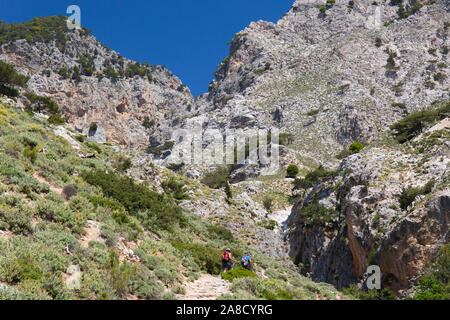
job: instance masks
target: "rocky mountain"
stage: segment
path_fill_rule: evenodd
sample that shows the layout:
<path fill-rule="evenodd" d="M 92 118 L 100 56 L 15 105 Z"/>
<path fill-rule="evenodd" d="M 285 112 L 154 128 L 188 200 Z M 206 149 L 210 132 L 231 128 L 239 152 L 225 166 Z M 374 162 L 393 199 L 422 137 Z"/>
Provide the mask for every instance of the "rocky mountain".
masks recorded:
<path fill-rule="evenodd" d="M 118 53 L 102 45 L 87 29 L 68 30 L 65 16 L 58 17 L 36 18 L 29 22 L 21 24 L 0 24 L 0 33 L 4 43 L 0 49 L 0 59 L 13 64 L 21 72 L 30 76 L 27 90 L 36 94 L 51 97 L 61 107 L 63 117 L 78 131 L 100 142 L 110 142 L 141 149 L 151 146 L 156 146 L 172 137 L 166 128 L 175 127 L 183 116 L 188 115 L 193 104 L 193 98 L 186 86 L 168 70 L 161 66 L 153 66 L 147 63 L 138 63 L 125 58 Z M 22 104 L 26 104 L 27 100 L 21 100 Z M 96 130 L 91 127 L 95 123 Z"/>
<path fill-rule="evenodd" d="M 449 98 L 448 61 L 448 15 L 449 1 L 407 2 L 411 7 L 415 3 L 421 4 L 417 11 L 410 10 L 410 17 L 399 18 L 399 6 L 387 1 L 348 1 L 338 0 L 334 3 L 318 1 L 296 1 L 289 12 L 275 24 L 263 21 L 251 23 L 249 27 L 237 34 L 230 44 L 230 54 L 219 66 L 208 93 L 198 98 L 196 103 L 208 113 L 208 128 L 259 127 L 263 128 L 278 127 L 283 133 L 293 134 L 295 138 L 291 148 L 298 151 L 299 164 L 322 163 L 331 166 L 338 164 L 334 156 L 341 150 L 356 141 L 366 144 L 372 141 L 391 124 L 408 113 L 426 108 L 434 101 Z"/>
<path fill-rule="evenodd" d="M 236 35 L 230 43 L 230 54 L 219 66 L 206 94 L 194 98 L 180 80 L 163 67 L 131 61 L 101 44 L 85 29 L 69 31 L 64 17 L 43 18 L 16 25 L 0 23 L 0 60 L 13 64 L 19 72 L 30 76 L 27 91 L 50 97 L 57 102 L 66 121 L 74 130 L 58 129 L 55 134 L 63 137 L 76 149 L 92 152 L 97 159 L 91 164 L 81 159 L 80 169 L 101 168 L 123 174 L 173 201 L 189 218 L 189 227 L 185 230 L 175 213 L 176 232 L 152 218 L 130 210 L 131 219 L 123 226 L 115 212 L 115 222 L 102 212 L 93 214 L 92 226 L 103 225 L 105 231 L 95 241 L 109 240 L 114 231 L 133 239 L 133 222 L 144 229 L 144 234 L 132 246 L 162 250 L 170 266 L 171 286 L 183 280 L 174 276 L 180 252 L 191 251 L 194 260 L 199 251 L 208 258 L 209 242 L 216 249 L 227 242 L 210 234 L 211 224 L 225 226 L 239 242 L 239 246 L 258 252 L 262 267 L 257 274 L 263 279 L 283 281 L 281 288 L 296 298 L 310 296 L 314 289 L 305 293 L 288 291 L 305 280 L 298 272 L 317 282 L 327 282 L 341 289 L 357 283 L 363 289 L 368 265 L 378 265 L 382 271 L 383 287 L 393 289 L 399 296 L 413 296 L 425 271 L 448 245 L 448 223 L 450 211 L 449 164 L 449 2 L 442 0 L 358 0 L 298 0 L 277 23 L 258 21 Z M 215 128 L 223 133 L 228 129 L 279 129 L 282 134 L 280 141 L 280 171 L 270 176 L 261 175 L 264 165 L 249 163 L 229 166 L 226 171 L 209 164 L 170 164 L 170 157 L 183 147 L 171 135 L 178 129 L 186 128 L 189 121 L 201 122 L 200 132 Z M 104 197 L 76 178 L 65 177 L 65 167 L 58 167 L 56 177 L 40 162 L 35 167 L 62 187 L 70 183 L 98 197 Z M 300 179 L 285 177 L 288 164 L 300 166 Z M 8 101 L 8 110 L 27 106 L 29 99 L 20 95 L 17 104 Z M 140 276 L 149 279 L 157 271 L 164 282 L 163 267 L 155 262 L 157 268 Z M 153 257 L 137 254 L 147 268 L 155 267 Z M 11 149 L 10 140 L 4 141 L 5 153 L 13 157 L 23 153 Z M 341 298 L 327 288 L 318 297 Z M 250 293 L 235 288 L 234 297 L 248 298 Z M 3 184 L 8 194 L 15 190 L 8 179 Z M 123 157 L 131 159 L 128 167 L 121 171 Z M 172 242 L 186 236 L 186 247 Z M 207 149 L 212 140 L 205 139 L 201 147 Z M 232 184 L 227 193 L 223 188 L 228 179 Z M 354 143 L 361 146 L 355 151 L 348 147 Z M 188 245 L 192 243 L 205 245 L 207 249 Z M 21 124 L 34 132 L 35 125 Z M 112 205 L 103 198 L 101 207 Z M 253 291 L 250 297 L 265 297 Z M 138 295 L 141 289 L 135 286 L 133 294 Z M 194 264 L 190 271 L 200 271 Z M 150 226 L 156 222 L 156 233 Z M 38 114 L 38 125 L 43 121 Z"/>

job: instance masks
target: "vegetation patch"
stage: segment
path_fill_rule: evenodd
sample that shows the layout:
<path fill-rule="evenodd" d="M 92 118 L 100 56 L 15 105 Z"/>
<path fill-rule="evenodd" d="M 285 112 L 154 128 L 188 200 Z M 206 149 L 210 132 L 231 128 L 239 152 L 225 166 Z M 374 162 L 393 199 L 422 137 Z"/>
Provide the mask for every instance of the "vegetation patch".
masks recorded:
<path fill-rule="evenodd" d="M 425 195 L 431 193 L 432 190 L 435 184 L 435 180 L 430 180 L 425 186 L 421 188 L 417 188 L 409 187 L 403 190 L 401 194 L 399 199 L 400 203 L 401 210 L 405 210 L 411 205 L 418 195 Z"/>
<path fill-rule="evenodd" d="M 136 183 L 128 177 L 120 177 L 115 174 L 98 171 L 91 171 L 82 173 L 83 179 L 90 184 L 101 188 L 105 196 L 109 197 L 116 200 L 122 204 L 128 212 L 137 216 L 144 226 L 152 230 L 156 227 L 168 231 L 173 231 L 175 224 L 181 227 L 185 227 L 187 222 L 186 218 L 179 207 L 171 203 L 163 196 L 155 192 L 150 190 L 144 186 Z"/>
<path fill-rule="evenodd" d="M 331 171 L 327 170 L 321 165 L 315 170 L 308 173 L 307 174 L 304 178 L 300 178 L 296 179 L 293 183 L 294 187 L 294 190 L 303 189 L 307 189 L 312 187 L 321 179 L 327 179 L 332 178 L 332 177 L 337 175 L 339 173 L 336 171 Z"/>
<path fill-rule="evenodd" d="M 226 183 L 229 179 L 230 171 L 229 167 L 225 166 L 222 166 L 217 168 L 213 171 L 205 174 L 203 178 L 202 177 L 201 182 L 211 188 L 215 189 L 219 189 L 225 187 Z"/>
<path fill-rule="evenodd" d="M 178 250 L 182 252 L 188 252 L 193 258 L 195 262 L 202 270 L 214 275 L 220 274 L 222 265 L 220 260 L 221 252 L 215 248 L 199 243 L 186 244 L 179 242 L 172 242 L 172 245 Z"/>
<path fill-rule="evenodd" d="M 252 278 L 257 278 L 257 275 L 253 272 L 243 267 L 240 267 L 236 268 L 221 274 L 222 279 L 232 282 L 233 282 L 234 279 L 241 278 L 249 277 Z"/>
<path fill-rule="evenodd" d="M 435 109 L 428 110 L 412 113 L 407 116 L 390 127 L 394 132 L 394 136 L 396 140 L 400 143 L 404 143 L 411 140 L 417 136 L 422 132 L 425 127 L 430 125 L 437 121 L 441 120 L 450 115 L 450 101 L 447 101 L 445 104 Z"/>

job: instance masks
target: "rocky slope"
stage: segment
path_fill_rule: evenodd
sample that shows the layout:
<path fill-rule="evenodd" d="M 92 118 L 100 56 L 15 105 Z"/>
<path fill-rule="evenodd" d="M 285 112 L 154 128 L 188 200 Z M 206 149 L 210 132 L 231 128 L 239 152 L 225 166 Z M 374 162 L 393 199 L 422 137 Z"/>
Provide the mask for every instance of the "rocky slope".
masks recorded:
<path fill-rule="evenodd" d="M 300 274 L 292 262 L 264 252 L 246 241 L 240 229 L 228 228 L 224 226 L 239 226 L 239 213 L 215 216 L 215 209 L 202 216 L 195 211 L 181 208 L 191 201 L 216 199 L 216 204 L 224 203 L 223 191 L 210 189 L 195 181 L 148 163 L 127 168 L 119 166 L 125 154 L 132 154 L 138 151 L 120 146 L 97 143 L 65 125 L 51 125 L 45 117 L 22 111 L 15 101 L 0 96 L 0 300 L 93 299 L 181 299 L 185 298 L 228 299 L 350 299 L 330 285 L 323 283 L 315 283 Z M 227 282 L 218 278 L 221 270 L 220 252 L 226 247 L 231 247 L 236 258 L 248 250 L 256 261 L 255 270 L 256 278 Z M 199 292 L 199 285 L 220 285 L 220 288 L 204 288 Z M 132 177 L 136 175 L 143 179 L 127 179 L 125 173 Z M 231 210 L 235 205 L 230 204 L 225 210 Z M 83 157 L 94 152 L 94 157 Z"/>
<path fill-rule="evenodd" d="M 174 176 L 188 186 L 189 199 L 178 199 L 177 204 L 187 212 L 227 227 L 247 245 L 271 258 L 283 259 L 289 256 L 315 281 L 325 281 L 341 288 L 361 281 L 368 264 L 377 264 L 382 268 L 384 285 L 401 292 L 416 283 L 424 267 L 448 241 L 449 189 L 448 164 L 449 154 L 448 118 L 407 144 L 394 143 L 389 126 L 411 113 L 446 101 L 449 97 L 449 1 L 369 1 L 337 1 L 332 4 L 321 0 L 299 1 L 276 24 L 262 21 L 255 22 L 235 36 L 230 45 L 230 55 L 220 64 L 207 93 L 194 99 L 187 88 L 164 67 L 136 63 L 101 45 L 87 30 L 69 31 L 64 29 L 64 19 L 58 18 L 57 23 L 64 31 L 66 37 L 30 38 L 12 36 L 2 42 L 5 24 L 0 24 L 0 59 L 12 63 L 23 73 L 30 75 L 27 91 L 52 97 L 62 107 L 62 114 L 73 128 L 98 142 L 119 144 L 114 151 L 132 158 L 133 167 L 126 173 L 135 180 L 150 184 L 160 194 L 165 193 L 164 185 L 174 174 L 156 167 L 151 163 L 167 165 L 168 156 L 179 147 L 171 138 L 176 129 L 185 127 L 189 119 L 205 123 L 201 129 L 264 129 L 275 127 L 292 136 L 280 149 L 280 173 L 271 177 L 259 177 L 263 167 L 246 162 L 244 166 L 235 166 L 231 174 L 233 199 L 228 201 L 223 190 L 211 190 L 197 180 L 214 166 L 187 165 L 181 172 L 188 177 Z M 322 163 L 327 168 L 337 168 L 337 172 L 320 180 L 302 193 L 291 195 L 291 180 L 284 178 L 285 167 L 291 163 L 298 164 L 303 174 Z M 335 155 L 357 140 L 367 146 L 362 152 L 338 161 Z M 426 190 L 405 207 L 401 203 L 404 189 Z M 275 198 L 275 209 L 264 208 L 266 196 Z M 63 130 L 59 132 L 76 148 L 79 143 Z M 282 222 L 293 203 L 297 198 L 286 226 Z M 294 273 L 296 269 L 288 260 L 281 263 Z M 117 159 L 104 159 L 108 165 L 114 165 Z M 278 267 L 272 264 L 264 267 L 272 272 Z M 22 96 L 19 106 L 29 103 Z M 287 244 L 282 240 L 287 227 Z M 46 20 L 30 21 L 31 26 Z"/>
<path fill-rule="evenodd" d="M 296 154 L 302 164 L 321 163 L 331 166 L 337 164 L 334 156 L 343 148 L 356 141 L 366 144 L 373 140 L 391 124 L 410 112 L 422 109 L 434 101 L 448 97 L 448 44 L 448 1 L 427 2 L 422 8 L 406 19 L 400 19 L 398 15 L 399 6 L 393 6 L 387 1 L 355 1 L 354 5 L 339 0 L 334 4 L 326 5 L 326 14 L 319 11 L 326 1 L 296 1 L 290 11 L 276 24 L 262 21 L 251 23 L 249 27 L 238 33 L 230 43 L 230 54 L 218 67 L 215 80 L 210 85 L 209 92 L 196 100 L 197 105 L 208 113 L 207 128 L 215 128 L 278 127 L 282 132 L 294 134 L 295 138 L 292 148 L 301 152 Z"/>
<path fill-rule="evenodd" d="M 341 164 L 335 177 L 321 180 L 312 188 L 308 190 L 294 208 L 288 221 L 289 231 L 290 255 L 303 266 L 303 272 L 312 274 L 313 279 L 332 283 L 340 287 L 363 280 L 367 267 L 374 264 L 380 266 L 384 285 L 396 290 L 407 289 L 416 284 L 426 265 L 435 258 L 440 248 L 449 242 L 450 197 L 449 156 L 450 127 L 447 118 L 415 139 L 409 146 L 397 145 L 386 139 L 364 149 L 361 153 L 347 157 Z M 316 201 L 324 207 L 334 211 L 338 214 L 331 223 L 309 222 L 305 211 Z M 417 190 L 409 201 L 404 201 L 413 190 Z"/>
<path fill-rule="evenodd" d="M 30 76 L 27 90 L 36 94 L 49 96 L 58 103 L 67 122 L 79 132 L 91 136 L 95 141 L 116 143 L 137 148 L 146 148 L 150 146 L 157 146 L 171 137 L 168 127 L 176 127 L 181 118 L 189 113 L 193 100 L 189 90 L 168 70 L 161 66 L 152 66 L 147 63 L 140 64 L 124 58 L 118 53 L 102 45 L 86 29 L 78 30 L 67 30 L 65 17 L 38 18 L 26 23 L 10 26 L 12 28 L 40 26 L 41 30 L 55 26 L 47 26 L 52 22 L 65 33 L 61 38 L 56 33 L 45 40 L 38 37 L 26 40 L 19 35 L 8 39 L 0 48 L 0 59 L 16 66 L 19 71 Z M 14 31 L 9 30 L 7 24 L 2 24 L 1 36 L 5 37 Z M 97 124 L 97 130 L 90 130 L 93 123 Z M 21 101 L 26 104 L 26 100 Z"/>

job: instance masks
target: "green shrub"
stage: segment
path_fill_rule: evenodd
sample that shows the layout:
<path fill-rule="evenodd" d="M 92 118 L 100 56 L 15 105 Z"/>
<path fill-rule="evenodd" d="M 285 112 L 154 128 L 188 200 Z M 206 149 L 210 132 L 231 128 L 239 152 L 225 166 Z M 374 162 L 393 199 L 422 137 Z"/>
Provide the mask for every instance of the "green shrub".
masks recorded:
<path fill-rule="evenodd" d="M 182 252 L 187 252 L 191 254 L 196 264 L 203 270 L 211 274 L 219 274 L 221 271 L 221 252 L 214 248 L 199 243 L 185 244 L 178 242 L 172 242 L 172 245 L 178 250 Z"/>
<path fill-rule="evenodd" d="M 98 128 L 98 124 L 94 122 L 94 123 L 91 124 L 89 128 L 89 132 L 91 133 L 95 133 L 96 132 Z"/>
<path fill-rule="evenodd" d="M 17 250 L 11 254 L 1 259 L 0 264 L 0 278 L 8 283 L 17 283 L 22 281 L 31 280 L 41 280 L 43 273 L 37 264 L 34 257 L 31 252 L 26 250 L 22 251 Z"/>
<path fill-rule="evenodd" d="M 353 154 L 359 153 L 364 147 L 365 146 L 360 143 L 356 142 L 357 143 L 352 143 L 349 148 L 349 151 Z"/>
<path fill-rule="evenodd" d="M 128 293 L 128 283 L 132 275 L 135 271 L 135 268 L 126 262 L 121 264 L 119 260 L 119 256 L 116 252 L 112 250 L 109 254 L 109 264 L 108 268 L 109 278 L 115 291 L 118 296 L 123 297 Z"/>
<path fill-rule="evenodd" d="M 152 153 L 157 155 L 161 155 L 164 152 L 170 150 L 172 150 L 175 144 L 173 141 L 166 141 L 165 143 L 159 146 L 155 147 L 151 147 L 147 149 L 147 152 Z"/>
<path fill-rule="evenodd" d="M 445 104 L 438 108 L 434 109 L 416 112 L 410 114 L 390 127 L 394 132 L 395 139 L 400 143 L 404 143 L 412 139 L 421 133 L 424 127 L 431 124 L 436 121 L 443 119 L 450 114 L 450 102 L 446 102 Z"/>
<path fill-rule="evenodd" d="M 170 203 L 164 196 L 150 190 L 141 184 L 137 184 L 131 179 L 127 177 L 120 177 L 112 173 L 106 173 L 102 171 L 90 171 L 81 174 L 83 178 L 87 183 L 97 186 L 101 188 L 105 196 L 116 200 L 123 205 L 128 212 L 136 216 L 146 228 L 156 231 L 160 229 L 171 232 L 177 224 L 183 228 L 187 226 L 187 220 L 180 207 Z"/>
<path fill-rule="evenodd" d="M 224 240 L 228 242 L 232 242 L 235 240 L 232 233 L 226 227 L 218 225 L 209 225 L 207 228 L 208 234 L 209 232 L 210 237 L 214 238 L 218 238 Z"/>
<path fill-rule="evenodd" d="M 375 46 L 377 47 L 381 47 L 382 43 L 382 39 L 378 37 L 375 39 Z"/>
<path fill-rule="evenodd" d="M 183 168 L 185 165 L 185 163 L 181 163 L 177 164 L 176 163 L 172 163 L 168 165 L 167 168 L 172 171 L 176 172 L 180 172 Z"/>
<path fill-rule="evenodd" d="M 125 70 L 125 76 L 131 78 L 137 76 L 141 77 L 145 77 L 151 74 L 149 69 L 145 68 L 146 67 L 141 67 L 141 64 L 138 62 L 134 63 L 128 63 Z"/>
<path fill-rule="evenodd" d="M 121 158 L 116 166 L 117 170 L 122 171 L 120 172 L 125 172 L 132 167 L 132 163 L 130 159 L 128 158 Z"/>
<path fill-rule="evenodd" d="M 310 227 L 317 226 L 325 226 L 328 224 L 335 224 L 339 216 L 339 212 L 335 210 L 326 208 L 316 201 L 314 201 L 308 205 L 300 210 L 298 214 L 302 219 L 305 225 Z"/>
<path fill-rule="evenodd" d="M 231 288 L 233 292 L 245 291 L 256 297 L 260 299 L 273 300 L 289 300 L 293 299 L 293 296 L 285 290 L 285 288 L 278 282 L 274 280 L 262 280 L 257 278 L 246 277 L 242 278 L 238 278 L 233 281 Z"/>
<path fill-rule="evenodd" d="M 40 18 L 34 18 L 28 22 L 8 24 L 3 22 L 0 25 L 0 44 L 1 44 L 20 39 L 26 39 L 29 43 L 40 42 L 47 42 L 51 40 L 55 40 L 57 46 L 64 47 L 67 40 L 66 33 L 70 31 L 67 27 L 67 17 L 62 15 L 57 16 L 52 16 Z M 88 35 L 91 31 L 83 27 L 79 32 L 83 35 Z"/>
<path fill-rule="evenodd" d="M 391 71 L 395 71 L 399 69 L 398 65 L 397 67 L 396 64 L 395 59 L 397 56 L 397 54 L 393 51 L 388 48 L 385 51 L 389 56 L 387 60 L 386 69 L 390 70 Z"/>
<path fill-rule="evenodd" d="M 27 158 L 33 163 L 35 163 L 36 160 L 38 155 L 38 150 L 35 148 L 31 148 L 30 146 L 26 146 L 23 151 L 23 156 Z"/>
<path fill-rule="evenodd" d="M 44 96 L 39 96 L 30 92 L 26 92 L 24 95 L 30 102 L 29 106 L 28 107 L 35 111 L 39 112 L 46 111 L 53 115 L 56 114 L 60 114 L 60 110 L 57 104 L 51 98 Z"/>
<path fill-rule="evenodd" d="M 20 87 L 24 88 L 29 79 L 29 77 L 24 76 L 17 73 L 13 65 L 7 63 L 0 60 L 0 95 L 4 95 L 10 97 L 16 97 L 19 95 L 19 91 L 15 88 Z M 3 29 L 0 23 L 0 45 L 2 44 L 1 39 L 2 34 L 1 30 Z"/>
<path fill-rule="evenodd" d="M 392 106 L 400 109 L 405 113 L 407 114 L 408 113 L 407 108 L 405 103 L 392 103 Z"/>
<path fill-rule="evenodd" d="M 434 276 L 435 275 L 430 275 L 420 279 L 419 284 L 419 290 L 421 291 L 414 296 L 414 300 L 448 300 L 450 297 L 450 290 L 446 289 L 444 285 L 438 282 Z"/>
<path fill-rule="evenodd" d="M 76 138 L 75 139 L 80 142 L 83 143 L 85 142 L 87 137 L 84 135 L 78 135 L 74 137 Z"/>
<path fill-rule="evenodd" d="M 164 287 L 152 273 L 146 268 L 142 266 L 138 268 L 137 272 L 133 274 L 130 278 L 129 283 L 129 291 L 135 295 L 139 298 L 144 299 L 160 299 L 164 291 Z"/>
<path fill-rule="evenodd" d="M 35 300 L 51 300 L 51 298 L 45 290 L 42 285 L 41 281 L 31 280 L 23 280 L 25 281 L 21 281 L 18 285 L 18 289 L 30 298 L 30 299 Z"/>
<path fill-rule="evenodd" d="M 15 300 L 25 300 L 30 299 L 32 298 L 28 296 L 22 292 L 13 287 L 5 286 L 0 286 L 0 300 L 2 301 Z"/>
<path fill-rule="evenodd" d="M 446 243 L 440 250 L 436 260 L 432 262 L 427 271 L 428 275 L 421 278 L 420 277 L 417 294 L 414 296 L 414 300 L 446 300 L 450 299 L 450 288 L 449 284 L 450 278 L 450 245 Z"/>
<path fill-rule="evenodd" d="M 170 290 L 175 294 L 183 295 L 186 294 L 186 290 L 183 286 L 179 286 L 179 285 L 174 287 Z"/>
<path fill-rule="evenodd" d="M 172 176 L 169 180 L 163 181 L 160 186 L 164 189 L 167 194 L 171 194 L 176 200 L 181 200 L 190 199 L 190 198 L 185 192 L 185 186 L 183 182 L 178 181 L 173 177 Z"/>
<path fill-rule="evenodd" d="M 444 79 L 445 81 L 447 77 L 446 74 L 442 73 L 443 72 L 439 72 L 435 74 L 434 73 L 433 79 L 438 82 L 444 82 Z"/>
<path fill-rule="evenodd" d="M 401 194 L 399 199 L 400 203 L 400 206 L 402 210 L 406 210 L 413 202 L 418 195 L 425 195 L 431 193 L 432 190 L 435 184 L 434 178 L 433 180 L 432 178 L 425 186 L 421 188 L 417 188 L 409 187 L 403 190 Z"/>
<path fill-rule="evenodd" d="M 50 116 L 47 121 L 48 121 L 49 124 L 60 125 L 66 124 L 65 123 L 65 119 L 63 118 L 58 114 L 54 114 Z"/>
<path fill-rule="evenodd" d="M 294 139 L 294 135 L 285 133 L 280 133 L 279 136 L 279 144 L 285 146 L 291 145 L 293 143 Z"/>
<path fill-rule="evenodd" d="M 242 278 L 247 277 L 256 278 L 257 276 L 255 273 L 247 269 L 242 267 L 237 267 L 239 268 L 236 268 L 221 274 L 222 279 L 232 282 L 233 282 L 234 279 L 238 278 Z"/>
<path fill-rule="evenodd" d="M 10 208 L 6 206 L 3 206 L 0 201 L 0 218 L 4 224 L 2 228 L 0 223 L 0 229 L 4 228 L 8 229 L 12 232 L 17 234 L 28 235 L 32 233 L 33 229 L 31 224 L 30 211 L 21 206 L 17 208 Z"/>
<path fill-rule="evenodd" d="M 224 189 L 224 191 L 226 195 L 227 200 L 231 200 L 233 196 L 231 187 L 228 181 L 226 181 Z"/>
<path fill-rule="evenodd" d="M 125 208 L 120 202 L 113 199 L 105 198 L 97 196 L 87 195 L 85 195 L 89 200 L 95 207 L 96 208 L 101 207 L 110 209 L 112 211 L 116 210 L 120 210 L 125 211 Z"/>
<path fill-rule="evenodd" d="M 322 164 L 315 170 L 310 172 L 302 179 L 297 179 L 293 182 L 294 186 L 294 190 L 300 189 L 307 189 L 312 187 L 321 179 L 328 179 L 336 175 L 337 175 L 337 171 L 329 171 L 323 168 Z"/>
<path fill-rule="evenodd" d="M 290 177 L 295 177 L 297 176 L 299 172 L 299 168 L 294 164 L 290 164 L 292 165 L 289 165 L 286 171 L 287 172 L 287 176 Z"/>
<path fill-rule="evenodd" d="M 155 125 L 155 121 L 154 119 L 150 120 L 148 119 L 150 118 L 146 117 L 143 122 L 143 126 L 147 129 L 151 129 Z"/>
<path fill-rule="evenodd" d="M 263 199 L 263 205 L 264 207 L 267 211 L 271 212 L 274 199 L 272 197 L 266 196 Z"/>
<path fill-rule="evenodd" d="M 351 286 L 347 288 L 343 288 L 342 291 L 345 295 L 352 296 L 360 300 L 395 300 L 397 299 L 395 295 L 390 289 L 386 288 L 379 290 L 360 291 L 356 286 L 357 285 L 351 285 Z"/>
<path fill-rule="evenodd" d="M 260 224 L 261 226 L 262 227 L 269 230 L 274 230 L 277 225 L 277 222 L 274 220 L 267 220 L 265 221 Z"/>
<path fill-rule="evenodd" d="M 213 171 L 206 174 L 204 176 L 201 181 L 204 184 L 211 188 L 215 189 L 219 189 L 225 186 L 227 181 L 229 180 L 230 171 L 228 167 L 218 167 Z"/>

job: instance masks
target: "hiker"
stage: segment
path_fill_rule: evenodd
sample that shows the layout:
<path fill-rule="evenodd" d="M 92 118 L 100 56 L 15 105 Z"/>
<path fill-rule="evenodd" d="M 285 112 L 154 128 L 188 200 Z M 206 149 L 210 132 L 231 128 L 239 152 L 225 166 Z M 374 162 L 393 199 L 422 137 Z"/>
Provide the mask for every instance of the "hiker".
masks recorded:
<path fill-rule="evenodd" d="M 241 260 L 241 266 L 251 271 L 253 263 L 249 254 L 247 253 L 245 253 Z"/>
<path fill-rule="evenodd" d="M 231 251 L 228 247 L 225 252 L 222 255 L 222 268 L 224 273 L 232 269 L 232 265 L 231 263 L 233 260 L 231 255 Z"/>

